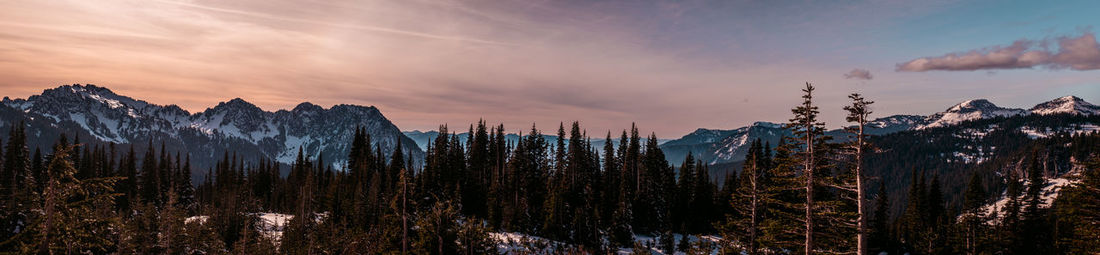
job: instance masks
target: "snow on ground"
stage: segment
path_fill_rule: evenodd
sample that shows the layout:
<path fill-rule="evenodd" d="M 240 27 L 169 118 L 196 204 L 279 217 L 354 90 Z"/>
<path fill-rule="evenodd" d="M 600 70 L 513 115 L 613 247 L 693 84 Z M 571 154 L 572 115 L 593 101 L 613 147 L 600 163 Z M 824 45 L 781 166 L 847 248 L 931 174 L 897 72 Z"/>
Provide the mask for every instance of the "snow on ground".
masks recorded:
<path fill-rule="evenodd" d="M 1040 208 L 1048 208 L 1058 196 L 1060 190 L 1068 185 L 1075 183 L 1076 181 L 1062 177 L 1060 178 L 1047 179 L 1047 182 L 1040 196 L 1041 201 Z M 982 216 L 989 216 L 997 212 L 998 218 L 989 219 L 991 223 L 999 223 L 999 216 L 1003 218 L 1002 211 L 1009 201 L 1009 198 L 1006 194 L 1002 193 L 1001 198 L 993 203 L 983 206 L 979 212 Z M 1024 195 L 1022 194 L 1018 199 L 1023 203 Z M 1027 187 L 1028 183 L 1025 181 L 1022 187 Z"/>
<path fill-rule="evenodd" d="M 488 235 L 497 242 L 497 248 L 499 252 L 507 254 L 553 254 L 558 252 L 557 249 L 570 247 L 569 245 L 556 241 L 536 236 L 513 232 L 493 232 Z M 657 237 L 645 235 L 635 235 L 634 240 L 641 243 L 645 246 L 650 247 L 650 253 L 655 254 L 665 254 L 657 248 L 659 239 Z M 709 254 L 718 254 L 717 245 L 721 240 L 718 236 L 687 236 L 689 241 L 694 244 L 701 240 L 707 242 L 714 248 Z M 633 247 L 620 247 L 614 252 L 617 254 L 629 254 L 633 253 Z M 674 245 L 678 246 L 684 236 L 680 234 L 674 234 L 675 241 Z M 678 251 L 674 254 L 684 254 L 686 253 Z"/>
<path fill-rule="evenodd" d="M 1030 127 L 1024 127 L 1020 128 L 1020 131 L 1026 134 L 1030 139 L 1044 138 L 1057 133 L 1070 133 L 1076 135 L 1085 134 L 1100 131 L 1100 126 L 1093 124 L 1085 124 L 1081 125 L 1075 125 L 1069 128 L 1065 128 L 1056 130 L 1038 129 Z"/>
<path fill-rule="evenodd" d="M 271 239 L 278 246 L 286 226 L 294 216 L 289 214 L 269 213 L 256 213 L 255 215 L 260 219 L 257 223 L 258 232 Z M 185 219 L 185 223 L 189 224 L 190 223 L 197 222 L 200 224 L 204 224 L 209 218 L 209 216 L 193 216 Z"/>
<path fill-rule="evenodd" d="M 293 217 L 293 215 L 273 213 L 259 213 L 258 215 L 259 219 L 258 226 L 260 232 L 269 238 L 271 238 L 277 245 L 280 241 L 286 226 Z"/>
<path fill-rule="evenodd" d="M 497 251 L 507 254 L 521 253 L 532 254 L 552 254 L 560 250 L 571 246 L 568 244 L 536 236 L 515 232 L 490 232 L 489 236 L 497 242 Z M 287 226 L 294 216 L 289 214 L 271 213 L 255 213 L 259 219 L 257 228 L 260 232 L 278 245 Z M 635 235 L 634 240 L 650 248 L 651 254 L 665 254 L 657 248 L 659 241 L 658 237 L 646 235 Z M 693 245 L 701 240 L 714 249 L 708 254 L 718 254 L 717 244 L 723 240 L 717 236 L 693 236 L 686 236 Z M 185 223 L 197 222 L 203 224 L 208 220 L 210 216 L 193 216 L 185 219 Z M 619 254 L 630 254 L 634 251 L 632 247 L 621 247 L 614 253 Z M 674 245 L 678 246 L 685 236 L 680 234 L 674 234 L 675 241 Z M 324 217 L 324 213 L 317 215 L 318 222 Z M 686 254 L 678 251 L 674 254 Z"/>
<path fill-rule="evenodd" d="M 185 224 L 190 224 L 190 223 L 198 221 L 199 224 L 203 224 L 208 220 L 209 216 L 193 216 L 185 219 Z"/>

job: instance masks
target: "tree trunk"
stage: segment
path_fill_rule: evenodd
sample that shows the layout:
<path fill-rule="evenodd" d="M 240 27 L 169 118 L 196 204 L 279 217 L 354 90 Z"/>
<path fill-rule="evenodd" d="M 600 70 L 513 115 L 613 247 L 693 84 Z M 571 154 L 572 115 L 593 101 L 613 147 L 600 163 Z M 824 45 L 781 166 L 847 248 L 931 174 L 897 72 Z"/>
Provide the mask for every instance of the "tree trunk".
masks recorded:
<path fill-rule="evenodd" d="M 814 140 L 813 127 L 814 123 L 807 119 L 805 124 L 807 157 L 804 163 L 805 164 L 806 186 L 805 224 L 805 242 L 804 246 L 805 254 L 808 255 L 812 254 L 813 248 L 813 236 L 814 228 L 813 217 L 814 191 Z"/>
<path fill-rule="evenodd" d="M 406 209 L 407 199 L 407 179 L 403 175 L 402 181 L 403 179 L 402 188 L 402 254 L 407 254 L 408 249 L 407 239 L 408 235 L 407 230 L 408 230 L 407 223 L 407 213 Z"/>
<path fill-rule="evenodd" d="M 757 250 L 757 245 L 756 238 L 757 240 L 758 210 L 758 186 L 757 186 L 759 175 L 759 169 L 756 163 L 756 159 L 754 158 L 752 163 L 753 169 L 751 184 L 752 185 L 751 204 L 750 234 L 749 247 L 749 254 L 756 254 Z"/>
<path fill-rule="evenodd" d="M 56 198 L 57 188 L 50 172 L 47 171 L 47 175 L 50 175 L 48 181 L 48 186 L 46 190 L 46 196 L 44 208 L 44 218 L 45 216 L 43 231 L 43 239 L 40 247 L 39 254 L 49 254 L 50 236 L 54 222 L 54 214 L 56 203 Z"/>
<path fill-rule="evenodd" d="M 857 135 L 855 171 L 856 177 L 857 201 L 858 218 L 857 225 L 857 255 L 864 255 L 867 251 L 867 237 L 865 208 L 864 203 L 866 195 L 863 188 L 862 157 L 862 153 L 864 145 L 864 130 L 865 120 L 862 115 L 859 118 L 858 134 Z"/>

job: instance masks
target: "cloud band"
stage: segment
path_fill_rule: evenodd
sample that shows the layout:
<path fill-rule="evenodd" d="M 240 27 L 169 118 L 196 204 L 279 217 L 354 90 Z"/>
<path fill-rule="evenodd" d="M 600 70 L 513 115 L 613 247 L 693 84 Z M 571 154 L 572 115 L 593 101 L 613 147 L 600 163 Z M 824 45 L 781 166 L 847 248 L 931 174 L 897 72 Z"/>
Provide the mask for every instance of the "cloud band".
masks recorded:
<path fill-rule="evenodd" d="M 1100 69 L 1100 46 L 1097 42 L 1094 34 L 1089 31 L 1078 37 L 1060 37 L 1055 40 L 1059 47 L 1056 51 L 1051 51 L 1046 46 L 1048 41 L 1019 40 L 1008 46 L 998 46 L 959 53 L 951 53 L 936 57 L 924 57 L 897 64 L 896 71 L 919 72 L 938 70 L 947 71 L 966 71 L 1004 69 L 1016 69 L 1042 67 L 1052 69 L 1093 70 Z"/>

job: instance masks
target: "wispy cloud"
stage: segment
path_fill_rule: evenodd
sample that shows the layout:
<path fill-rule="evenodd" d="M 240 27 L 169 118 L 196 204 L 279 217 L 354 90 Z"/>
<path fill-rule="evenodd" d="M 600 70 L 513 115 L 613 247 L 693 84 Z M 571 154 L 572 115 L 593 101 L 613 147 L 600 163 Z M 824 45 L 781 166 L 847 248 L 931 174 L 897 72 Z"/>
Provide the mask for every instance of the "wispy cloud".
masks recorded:
<path fill-rule="evenodd" d="M 873 77 L 870 71 L 865 69 L 856 68 L 843 75 L 845 79 L 871 80 Z"/>
<path fill-rule="evenodd" d="M 907 62 L 897 64 L 897 71 L 920 72 L 936 70 L 953 71 L 964 71 L 1006 69 L 1016 69 L 1042 67 L 1052 69 L 1093 70 L 1100 69 L 1100 47 L 1093 33 L 1087 32 L 1077 37 L 1061 37 L 1054 39 L 1058 46 L 1057 50 L 1049 50 L 1049 40 L 1038 41 L 1028 40 L 1019 40 L 1007 46 L 997 46 L 958 53 L 950 53 L 942 56 L 918 58 Z"/>
<path fill-rule="evenodd" d="M 158 2 L 205 10 L 253 17 L 258 18 L 282 21 L 295 22 L 316 25 L 335 27 L 385 33 L 430 39 L 447 40 L 462 42 L 503 45 L 512 45 L 509 43 L 485 40 L 474 38 L 467 38 L 458 36 L 435 34 L 376 26 L 357 24 L 322 22 L 311 19 L 305 19 L 274 15 L 258 12 L 216 7 L 206 5 L 196 4 L 192 2 L 165 0 L 155 0 Z"/>
<path fill-rule="evenodd" d="M 950 7 L 923 2 L 813 3 L 706 0 L 676 1 L 327 0 L 323 1 L 267 0 L 96 0 L 0 0 L 0 78 L 0 95 L 22 98 L 58 84 L 93 83 L 158 104 L 178 104 L 189 111 L 199 111 L 230 98 L 241 97 L 267 110 L 289 108 L 304 100 L 323 105 L 343 103 L 377 106 L 401 128 L 424 129 L 447 123 L 463 125 L 481 118 L 503 122 L 510 128 L 578 120 L 591 130 L 619 129 L 635 122 L 666 137 L 703 127 L 735 127 L 759 120 L 782 121 L 797 98 L 798 86 L 809 80 L 824 87 L 822 101 L 843 100 L 854 85 L 834 67 L 893 65 L 896 52 L 876 49 L 868 39 L 892 33 L 876 33 L 901 17 L 922 15 Z M 1050 55 L 1068 68 L 1089 68 L 1088 41 L 1068 39 L 1063 47 L 1079 54 Z M 889 94 L 900 86 L 861 88 L 869 96 Z M 890 84 L 905 84 L 906 89 L 942 81 L 891 80 Z M 843 113 L 823 110 L 823 118 L 843 123 Z"/>

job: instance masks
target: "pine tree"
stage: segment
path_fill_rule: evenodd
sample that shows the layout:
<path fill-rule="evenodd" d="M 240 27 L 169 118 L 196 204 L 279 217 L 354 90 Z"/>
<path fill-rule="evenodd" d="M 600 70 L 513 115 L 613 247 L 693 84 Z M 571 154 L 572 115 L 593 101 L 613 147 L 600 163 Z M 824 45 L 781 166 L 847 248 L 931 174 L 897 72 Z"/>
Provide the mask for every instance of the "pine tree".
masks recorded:
<path fill-rule="evenodd" d="M 867 244 L 867 220 L 864 202 L 866 199 L 864 187 L 864 180 L 862 168 L 863 162 L 863 149 L 866 147 L 864 129 L 868 121 L 868 117 L 872 112 L 869 106 L 875 102 L 867 101 L 859 93 L 854 93 L 848 96 L 852 100 L 852 104 L 843 108 L 849 113 L 845 120 L 856 125 L 849 129 L 856 137 L 855 143 L 851 146 L 854 148 L 854 160 L 855 188 L 857 195 L 857 249 L 856 254 L 862 255 L 868 253 Z"/>
<path fill-rule="evenodd" d="M 1003 238 L 1000 245 L 1003 252 L 1011 254 L 1018 250 L 1020 241 L 1017 235 L 1021 218 L 1021 204 L 1020 197 L 1023 190 L 1023 185 L 1015 171 L 1009 170 L 1006 180 L 1006 192 L 1007 202 L 1005 206 L 1002 210 L 1003 218 L 1000 223 L 1000 231 Z"/>
<path fill-rule="evenodd" d="M 611 221 L 621 199 L 620 193 L 621 189 L 620 185 L 622 181 L 621 164 L 616 156 L 616 153 L 611 136 L 611 132 L 609 130 L 604 142 L 603 155 L 603 170 L 601 184 L 602 189 L 600 195 L 602 203 L 600 209 L 603 213 L 600 217 L 607 220 L 603 221 L 605 230 L 613 227 L 613 222 Z"/>
<path fill-rule="evenodd" d="M 712 222 L 716 219 L 717 214 L 715 214 L 716 208 L 714 202 L 714 197 L 717 191 L 715 186 L 711 181 L 709 169 L 702 161 L 696 161 L 695 181 L 697 180 L 694 190 L 694 198 L 690 204 L 691 212 L 695 212 L 695 217 L 689 217 L 688 220 L 689 231 L 694 234 L 706 233 L 710 233 L 714 230 Z"/>
<path fill-rule="evenodd" d="M 926 254 L 941 253 L 947 249 L 945 241 L 946 236 L 944 232 L 944 227 L 947 223 L 948 218 L 946 214 L 941 183 L 939 179 L 939 175 L 934 175 L 931 182 L 928 186 L 928 190 L 926 195 L 928 210 L 926 218 L 926 223 L 929 228 L 924 235 L 927 239 L 924 248 Z"/>
<path fill-rule="evenodd" d="M 166 204 L 159 211 L 159 228 L 159 245 L 163 253 L 170 254 L 179 254 L 184 252 L 183 240 L 184 234 L 184 212 L 179 205 L 179 197 L 174 187 L 168 190 Z"/>
<path fill-rule="evenodd" d="M 146 153 L 142 160 L 141 174 L 140 178 L 141 182 L 142 201 L 156 203 L 159 196 L 160 184 L 161 177 L 159 176 L 160 172 L 158 169 L 158 164 L 154 148 L 150 139 Z"/>
<path fill-rule="evenodd" d="M 180 166 L 173 179 L 174 181 L 173 189 L 176 191 L 177 199 L 174 205 L 178 207 L 186 213 L 193 210 L 195 201 L 194 194 L 194 186 L 192 182 L 192 173 L 190 161 L 190 156 L 189 154 L 184 158 L 176 157 L 177 160 L 182 160 L 182 163 L 178 163 L 175 165 Z"/>
<path fill-rule="evenodd" d="M 46 168 L 44 160 L 40 149 L 36 147 L 33 155 L 31 158 L 31 162 L 30 173 L 29 178 L 33 178 L 34 182 L 32 184 L 31 191 L 39 193 L 43 190 L 45 183 L 45 176 Z"/>
<path fill-rule="evenodd" d="M 3 155 L 0 165 L 2 165 L 3 173 L 0 179 L 3 183 L 3 194 L 0 195 L 4 197 L 5 203 L 4 208 L 11 210 L 17 210 L 19 201 L 25 197 L 26 191 L 26 184 L 33 183 L 33 176 L 29 176 L 29 153 L 26 144 L 25 125 L 21 122 L 12 126 L 10 131 L 6 146 L 0 153 Z"/>
<path fill-rule="evenodd" d="M 316 222 L 314 219 L 314 179 L 311 163 L 304 159 L 300 151 L 292 173 L 302 179 L 298 180 L 297 191 L 297 197 L 295 207 L 294 216 L 287 225 L 287 229 L 282 239 L 281 249 L 288 254 L 312 254 L 315 246 L 315 240 Z"/>
<path fill-rule="evenodd" d="M 119 211 L 125 213 L 129 212 L 133 206 L 130 201 L 140 201 L 139 197 L 140 193 L 138 174 L 136 166 L 136 156 L 132 144 L 128 153 L 124 155 L 120 161 L 119 168 L 120 177 L 122 177 L 117 186 L 121 195 L 117 200 Z"/>
<path fill-rule="evenodd" d="M 28 203 L 34 196 L 37 191 L 36 185 L 41 179 L 36 177 L 29 165 L 30 161 L 28 150 L 26 145 L 25 124 L 21 121 L 12 125 L 5 148 L 0 148 L 0 171 L 0 240 L 5 240 L 18 233 L 20 229 L 25 228 L 24 223 L 27 219 L 29 207 Z M 0 251 L 5 247 L 0 244 Z"/>
<path fill-rule="evenodd" d="M 760 139 L 756 139 L 751 143 L 739 178 L 740 183 L 734 186 L 739 187 L 733 192 L 731 202 L 735 211 L 735 215 L 730 215 L 727 219 L 728 225 L 723 227 L 728 238 L 740 241 L 745 252 L 749 254 L 758 254 L 760 241 L 758 240 L 761 230 L 761 223 L 765 209 L 766 194 L 765 180 L 766 170 L 770 163 L 765 155 L 764 149 L 761 145 Z"/>
<path fill-rule="evenodd" d="M 147 254 L 160 253 L 164 252 L 161 248 L 158 237 L 160 229 L 157 217 L 159 216 L 155 206 L 150 203 L 135 202 L 131 207 L 131 210 L 125 219 L 123 227 L 120 234 L 118 252 L 126 254 Z M 220 249 L 225 249 L 223 245 Z"/>
<path fill-rule="evenodd" d="M 685 158 L 679 169 L 679 175 L 675 188 L 676 192 L 676 196 L 674 200 L 672 226 L 679 232 L 684 233 L 688 233 L 688 215 L 691 210 L 690 205 L 694 203 L 697 182 L 696 177 L 695 160 L 691 152 Z"/>
<path fill-rule="evenodd" d="M 1100 250 L 1100 156 L 1094 155 L 1088 160 L 1080 165 L 1086 170 L 1073 177 L 1078 182 L 1065 187 L 1052 205 L 1055 222 L 1055 245 L 1059 252 L 1070 254 L 1085 254 Z"/>
<path fill-rule="evenodd" d="M 823 141 L 823 129 L 824 123 L 817 121 L 818 107 L 813 104 L 813 93 L 815 89 L 808 81 L 803 91 L 803 103 L 791 110 L 794 116 L 786 127 L 793 130 L 801 144 L 799 153 L 802 166 L 802 175 L 805 180 L 805 215 L 804 219 L 805 229 L 804 233 L 805 239 L 803 246 L 804 254 L 810 254 L 814 253 L 815 216 L 815 192 L 817 170 L 819 162 L 817 157 L 820 152 L 815 150 Z"/>
<path fill-rule="evenodd" d="M 962 221 L 965 226 L 963 231 L 964 247 L 967 254 L 977 254 L 980 248 L 982 241 L 980 237 L 984 231 L 984 226 L 985 218 L 982 214 L 981 209 L 985 204 L 987 195 L 980 176 L 975 171 L 971 176 L 965 192 Z"/>
<path fill-rule="evenodd" d="M 871 250 L 882 252 L 888 252 L 891 246 L 890 241 L 889 217 L 890 201 L 885 188 L 885 183 L 881 181 L 876 198 L 875 205 L 874 217 L 872 221 L 870 234 L 871 238 L 870 243 Z"/>
<path fill-rule="evenodd" d="M 426 254 L 433 254 L 437 255 L 448 254 L 458 254 L 459 249 L 457 246 L 457 226 L 458 214 L 457 210 L 451 202 L 447 201 L 441 201 L 434 204 L 423 216 L 419 217 L 416 223 L 417 229 L 417 239 L 412 246 L 427 250 Z"/>
<path fill-rule="evenodd" d="M 1046 185 L 1046 180 L 1043 176 L 1042 165 L 1038 152 L 1032 151 L 1031 160 L 1027 167 L 1028 175 L 1028 182 L 1025 195 L 1023 199 L 1026 203 L 1023 213 L 1023 217 L 1019 231 L 1021 249 L 1019 253 L 1028 254 L 1040 253 L 1048 249 L 1046 245 L 1051 242 L 1045 239 L 1049 236 L 1045 212 L 1040 206 L 1043 202 L 1041 197 L 1043 189 Z"/>
<path fill-rule="evenodd" d="M 759 238 L 762 247 L 777 250 L 796 250 L 804 244 L 804 233 L 791 226 L 804 225 L 805 195 L 805 188 L 798 171 L 798 167 L 801 162 L 794 155 L 796 144 L 788 143 L 789 138 L 784 137 L 776 147 L 775 155 L 772 160 L 773 164 L 768 173 L 764 187 L 764 194 L 767 194 L 762 201 L 765 209 L 765 216 L 761 225 L 762 234 Z"/>
<path fill-rule="evenodd" d="M 69 155 L 74 150 L 73 146 L 59 145 L 55 150 L 47 171 L 46 186 L 41 200 L 36 202 L 34 211 L 40 213 L 32 217 L 29 228 L 5 242 L 22 242 L 22 251 L 28 253 L 35 249 L 39 253 L 104 253 L 112 249 L 113 243 L 107 233 L 116 228 L 117 219 L 94 217 L 97 207 L 113 207 L 114 194 L 113 187 L 118 178 L 101 178 L 82 180 L 75 178 L 76 170 Z"/>
<path fill-rule="evenodd" d="M 633 243 L 633 230 L 631 224 L 633 221 L 633 217 L 631 207 L 628 199 L 621 199 L 620 198 L 612 217 L 611 222 L 610 234 L 609 238 L 613 247 L 624 247 Z"/>

